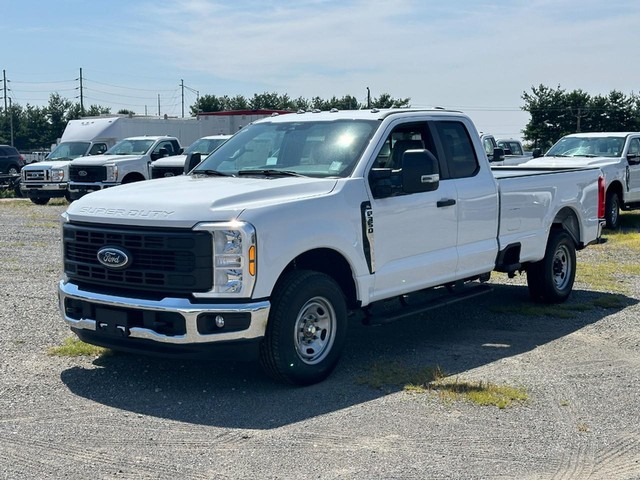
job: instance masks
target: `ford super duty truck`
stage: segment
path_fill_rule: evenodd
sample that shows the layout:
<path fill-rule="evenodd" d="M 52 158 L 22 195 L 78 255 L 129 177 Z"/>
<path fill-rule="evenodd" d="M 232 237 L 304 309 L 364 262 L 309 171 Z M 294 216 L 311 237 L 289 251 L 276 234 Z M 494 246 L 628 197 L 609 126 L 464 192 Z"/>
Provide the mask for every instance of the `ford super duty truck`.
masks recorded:
<path fill-rule="evenodd" d="M 115 186 L 150 179 L 149 170 L 150 164 L 157 159 L 180 154 L 183 150 L 178 139 L 174 137 L 164 136 L 138 136 L 124 139 L 109 149 L 104 154 L 90 157 L 82 157 L 72 161 L 69 166 L 69 183 L 68 187 L 70 199 L 76 200 L 91 192 Z"/>
<path fill-rule="evenodd" d="M 598 167 L 603 171 L 606 181 L 606 205 L 605 212 L 606 226 L 611 229 L 619 228 L 620 209 L 629 210 L 640 208 L 640 132 L 593 132 L 566 135 L 556 142 L 547 153 L 527 162 L 527 167 L 577 167 L 594 166 Z"/>
<path fill-rule="evenodd" d="M 477 130 L 465 114 L 444 110 L 375 109 L 366 111 L 309 112 L 271 117 L 246 126 L 188 174 L 94 192 L 69 206 L 62 219 L 64 276 L 59 285 L 59 304 L 65 321 L 82 341 L 121 350 L 166 355 L 238 355 L 259 360 L 268 374 L 292 385 L 319 382 L 332 372 L 345 345 L 348 319 L 360 317 L 366 323 L 386 322 L 486 291 L 491 272 L 526 273 L 530 295 L 537 302 L 563 302 L 571 293 L 576 272 L 576 251 L 598 240 L 601 231 L 604 202 L 600 169 L 529 170 L 518 167 L 498 167 L 492 172 Z"/>

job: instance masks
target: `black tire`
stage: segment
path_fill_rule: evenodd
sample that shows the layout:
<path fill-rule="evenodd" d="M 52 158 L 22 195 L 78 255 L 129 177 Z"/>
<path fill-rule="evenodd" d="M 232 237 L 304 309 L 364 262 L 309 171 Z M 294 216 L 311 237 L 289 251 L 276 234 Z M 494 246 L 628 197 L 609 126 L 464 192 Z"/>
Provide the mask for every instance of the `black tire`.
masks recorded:
<path fill-rule="evenodd" d="M 20 167 L 12 164 L 7 167 L 7 172 L 5 173 L 12 175 L 16 175 L 20 173 Z"/>
<path fill-rule="evenodd" d="M 36 204 L 37 205 L 46 205 L 49 201 L 50 200 L 49 198 L 31 197 L 30 199 L 32 203 Z"/>
<path fill-rule="evenodd" d="M 73 201 L 73 199 L 72 199 L 69 191 L 66 191 L 64 195 L 65 198 L 70 205 Z"/>
<path fill-rule="evenodd" d="M 606 227 L 610 229 L 616 229 L 619 227 L 620 219 L 620 197 L 618 193 L 614 191 L 609 191 L 606 196 L 605 213 Z"/>
<path fill-rule="evenodd" d="M 545 257 L 541 260 L 530 265 L 527 270 L 527 281 L 531 298 L 536 302 L 545 303 L 560 303 L 565 301 L 571 293 L 575 278 L 576 270 L 576 257 L 575 244 L 571 236 L 565 230 L 551 230 L 545 253 Z"/>
<path fill-rule="evenodd" d="M 334 369 L 337 364 L 346 340 L 347 322 L 347 311 L 345 299 L 341 290 L 334 280 L 325 274 L 311 271 L 298 270 L 286 273 L 275 288 L 266 333 L 260 347 L 260 360 L 265 372 L 276 380 L 295 385 L 310 385 L 324 380 Z"/>

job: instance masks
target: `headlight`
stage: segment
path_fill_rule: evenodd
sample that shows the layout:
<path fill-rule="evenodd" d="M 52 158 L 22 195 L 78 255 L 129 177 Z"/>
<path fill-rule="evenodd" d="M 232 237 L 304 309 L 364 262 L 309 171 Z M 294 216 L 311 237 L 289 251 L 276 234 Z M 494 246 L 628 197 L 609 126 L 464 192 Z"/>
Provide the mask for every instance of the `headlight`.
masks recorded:
<path fill-rule="evenodd" d="M 64 170 L 60 169 L 52 169 L 51 172 L 51 181 L 54 182 L 60 182 L 64 181 L 65 175 Z"/>
<path fill-rule="evenodd" d="M 196 226 L 194 230 L 207 230 L 212 234 L 213 248 L 213 288 L 208 295 L 214 294 L 218 296 L 231 297 L 250 297 L 255 283 L 257 262 L 256 261 L 256 235 L 253 226 L 244 222 L 226 222 L 224 223 L 207 223 Z"/>
<path fill-rule="evenodd" d="M 106 170 L 106 177 L 105 181 L 108 182 L 116 182 L 118 177 L 118 169 L 117 165 L 107 165 L 105 166 Z"/>

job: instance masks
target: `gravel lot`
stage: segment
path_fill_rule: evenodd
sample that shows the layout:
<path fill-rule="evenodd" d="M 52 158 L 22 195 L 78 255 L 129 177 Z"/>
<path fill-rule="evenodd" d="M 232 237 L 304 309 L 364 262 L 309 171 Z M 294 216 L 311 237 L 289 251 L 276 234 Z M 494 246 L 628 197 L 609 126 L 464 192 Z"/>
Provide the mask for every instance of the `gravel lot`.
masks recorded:
<path fill-rule="evenodd" d="M 72 335 L 58 313 L 56 289 L 61 270 L 58 217 L 65 207 L 60 205 L 36 206 L 24 200 L 0 200 L 0 299 L 0 479 L 174 478 L 357 479 L 457 478 L 474 479 L 640 479 L 640 279 L 632 275 L 618 277 L 625 295 L 593 291 L 579 279 L 568 305 L 590 305 L 568 319 L 497 312 L 494 307 L 501 304 L 515 313 L 530 304 L 524 282 L 493 279 L 495 289 L 487 295 L 412 319 L 373 328 L 351 323 L 346 351 L 336 372 L 326 382 L 306 388 L 285 387 L 266 378 L 257 365 L 170 361 L 122 354 L 97 358 L 49 356 L 46 351 Z M 375 389 L 363 382 L 376 362 L 398 363 L 409 367 L 438 365 L 447 373 L 465 379 L 526 387 L 530 400 L 504 409 L 442 399 L 436 393 L 414 394 L 403 390 L 401 385 Z M 579 262 L 596 262 L 609 251 L 606 243 L 579 252 Z M 604 309 L 591 304 L 596 299 L 620 299 L 617 307 Z M 637 266 L 640 255 L 632 250 L 619 254 L 620 260 Z"/>

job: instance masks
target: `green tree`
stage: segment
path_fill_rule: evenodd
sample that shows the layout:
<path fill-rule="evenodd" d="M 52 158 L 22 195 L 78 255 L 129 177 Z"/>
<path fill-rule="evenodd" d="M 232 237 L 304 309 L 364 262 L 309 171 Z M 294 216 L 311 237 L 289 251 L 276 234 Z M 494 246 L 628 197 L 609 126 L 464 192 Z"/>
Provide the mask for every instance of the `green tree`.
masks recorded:
<path fill-rule="evenodd" d="M 410 98 L 398 99 L 393 98 L 389 93 L 383 93 L 378 97 L 371 101 L 371 108 L 402 108 L 410 106 Z"/>
<path fill-rule="evenodd" d="M 557 139 L 575 129 L 569 126 L 569 117 L 567 107 L 565 103 L 565 91 L 559 85 L 556 90 L 542 85 L 532 88 L 530 93 L 524 91 L 522 97 L 525 103 L 522 109 L 529 112 L 531 119 L 523 131 L 524 139 L 532 143 L 536 148 L 548 149 Z"/>

